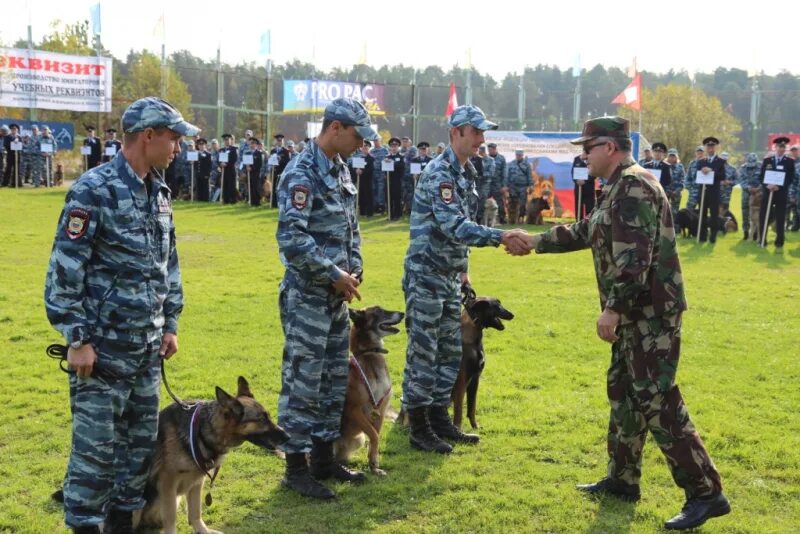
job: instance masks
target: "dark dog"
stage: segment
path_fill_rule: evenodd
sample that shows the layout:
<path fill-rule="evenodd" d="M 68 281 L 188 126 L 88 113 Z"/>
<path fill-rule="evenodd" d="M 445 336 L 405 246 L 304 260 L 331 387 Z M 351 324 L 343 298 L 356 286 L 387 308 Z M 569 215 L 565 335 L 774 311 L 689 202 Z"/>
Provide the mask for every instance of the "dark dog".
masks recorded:
<path fill-rule="evenodd" d="M 226 454 L 246 441 L 263 448 L 273 449 L 289 439 L 289 435 L 272 421 L 267 411 L 254 399 L 247 381 L 239 376 L 237 397 L 233 397 L 220 388 L 216 387 L 216 401 L 199 401 L 187 409 L 174 403 L 159 413 L 157 447 L 150 469 L 145 494 L 146 503 L 143 510 L 135 512 L 133 520 L 134 528 L 162 528 L 166 534 L 177 533 L 176 519 L 178 498 L 185 495 L 187 501 L 188 521 L 196 534 L 220 534 L 208 528 L 201 518 L 201 496 L 206 476 L 216 474 L 223 462 Z M 63 494 L 60 490 L 52 496 L 63 503 Z M 192 450 L 197 460 L 192 457 Z"/>
<path fill-rule="evenodd" d="M 551 209 L 549 201 L 550 196 L 549 191 L 545 191 L 544 196 L 530 199 L 526 207 L 526 215 L 525 224 L 540 225 L 544 224 L 542 215 L 542 211 Z"/>
<path fill-rule="evenodd" d="M 514 314 L 503 307 L 498 299 L 489 297 L 477 297 L 475 292 L 468 284 L 462 287 L 462 297 L 463 308 L 461 317 L 462 337 L 462 360 L 458 376 L 455 383 L 451 397 L 454 406 L 453 413 L 453 421 L 456 426 L 461 427 L 463 415 L 463 405 L 465 392 L 467 399 L 467 415 L 473 428 L 479 428 L 476 419 L 476 405 L 479 380 L 485 364 L 485 355 L 482 341 L 484 328 L 493 328 L 499 330 L 506 329 L 501 320 L 510 320 L 514 318 Z"/>
<path fill-rule="evenodd" d="M 383 337 L 399 333 L 399 329 L 394 326 L 404 319 L 404 314 L 400 312 L 388 311 L 377 306 L 373 306 L 362 310 L 349 310 L 352 326 L 350 333 L 350 349 L 352 353 L 350 364 L 347 389 L 342 419 L 341 436 L 334 445 L 336 460 L 346 464 L 351 455 L 364 444 L 364 435 L 369 439 L 369 466 L 372 473 L 379 475 L 387 474 L 379 468 L 379 444 L 381 427 L 390 403 L 392 386 L 385 356 L 387 352 L 383 344 Z"/>
<path fill-rule="evenodd" d="M 675 226 L 679 228 L 683 237 L 697 237 L 697 232 L 699 224 L 699 210 L 695 209 L 681 208 L 675 216 L 674 222 Z M 730 211 L 725 211 L 723 216 L 719 216 L 717 220 L 717 227 L 723 236 L 729 231 L 736 231 L 737 227 L 736 219 Z"/>

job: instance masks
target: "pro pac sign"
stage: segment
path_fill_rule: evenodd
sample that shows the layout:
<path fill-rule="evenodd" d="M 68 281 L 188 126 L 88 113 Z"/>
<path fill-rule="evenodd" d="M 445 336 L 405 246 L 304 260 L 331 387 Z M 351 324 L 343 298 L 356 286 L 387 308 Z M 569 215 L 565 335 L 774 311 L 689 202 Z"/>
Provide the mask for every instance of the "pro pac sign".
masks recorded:
<path fill-rule="evenodd" d="M 384 115 L 384 86 L 376 84 L 318 80 L 284 80 L 284 102 L 283 111 L 290 113 L 322 112 L 329 103 L 338 98 L 351 98 L 362 103 L 372 115 Z"/>

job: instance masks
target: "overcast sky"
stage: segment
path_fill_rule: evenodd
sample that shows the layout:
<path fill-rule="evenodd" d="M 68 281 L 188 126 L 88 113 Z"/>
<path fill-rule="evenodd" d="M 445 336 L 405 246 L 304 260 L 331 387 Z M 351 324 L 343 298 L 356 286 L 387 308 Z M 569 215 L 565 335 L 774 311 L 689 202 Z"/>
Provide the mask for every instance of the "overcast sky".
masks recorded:
<path fill-rule="evenodd" d="M 154 35 L 158 19 L 164 14 L 167 53 L 184 48 L 205 59 L 213 59 L 220 42 L 223 62 L 265 61 L 260 52 L 260 35 L 271 29 L 271 58 L 278 64 L 295 58 L 314 63 L 321 69 L 352 66 L 362 56 L 366 41 L 366 60 L 372 66 L 401 63 L 418 67 L 466 65 L 470 59 L 475 68 L 500 80 L 508 72 L 518 72 L 526 65 L 545 63 L 571 70 L 579 55 L 581 67 L 590 68 L 597 64 L 627 68 L 636 56 L 639 69 L 665 73 L 668 69 L 710 72 L 719 66 L 774 74 L 784 70 L 800 73 L 792 14 L 783 32 L 769 21 L 772 4 L 680 1 L 645 3 L 628 0 L 580 0 L 551 2 L 495 0 L 489 2 L 417 0 L 375 2 L 323 0 L 188 2 L 101 0 L 102 42 L 117 58 L 124 58 L 128 50 L 145 48 L 160 53 L 161 37 Z M 88 20 L 93 0 L 21 0 L 14 9 L 4 9 L 0 22 L 0 42 L 6 46 L 27 35 L 27 24 L 32 26 L 34 42 L 43 36 L 54 19 L 66 21 Z"/>

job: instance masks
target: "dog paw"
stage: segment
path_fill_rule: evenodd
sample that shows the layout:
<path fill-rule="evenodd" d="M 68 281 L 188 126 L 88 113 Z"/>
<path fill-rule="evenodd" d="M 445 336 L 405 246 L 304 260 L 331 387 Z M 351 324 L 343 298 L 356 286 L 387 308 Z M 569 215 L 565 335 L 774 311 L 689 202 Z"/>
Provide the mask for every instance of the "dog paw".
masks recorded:
<path fill-rule="evenodd" d="M 387 475 L 386 471 L 376 467 L 372 467 L 374 468 L 371 468 L 371 473 L 377 476 L 385 476 Z"/>

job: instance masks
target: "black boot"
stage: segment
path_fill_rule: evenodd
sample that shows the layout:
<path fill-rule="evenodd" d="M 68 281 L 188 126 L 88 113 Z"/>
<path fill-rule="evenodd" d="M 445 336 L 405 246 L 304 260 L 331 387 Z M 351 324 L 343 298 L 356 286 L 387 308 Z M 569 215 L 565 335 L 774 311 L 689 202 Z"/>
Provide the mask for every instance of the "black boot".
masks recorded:
<path fill-rule="evenodd" d="M 286 456 L 286 472 L 281 484 L 291 489 L 304 496 L 322 499 L 330 499 L 336 497 L 333 491 L 321 484 L 311 476 L 306 460 L 305 453 L 288 453 Z"/>
<path fill-rule="evenodd" d="M 333 450 L 333 441 L 318 441 L 314 440 L 310 456 L 310 472 L 313 477 L 318 480 L 326 480 L 332 478 L 339 481 L 358 483 L 362 482 L 366 480 L 366 475 L 362 472 L 351 470 L 346 467 L 335 460 Z"/>
<path fill-rule="evenodd" d="M 87 526 L 73 527 L 71 531 L 75 534 L 101 534 L 99 527 L 100 526 L 95 525 Z"/>
<path fill-rule="evenodd" d="M 113 509 L 109 512 L 104 531 L 107 534 L 133 534 L 132 513 L 131 511 L 124 511 Z"/>
<path fill-rule="evenodd" d="M 479 442 L 480 436 L 476 434 L 468 434 L 464 433 L 457 427 L 453 423 L 449 415 L 447 406 L 428 406 L 428 416 L 432 430 L 441 438 L 451 440 L 458 443 L 463 443 L 474 444 Z"/>
<path fill-rule="evenodd" d="M 670 530 L 682 530 L 696 527 L 705 523 L 708 519 L 721 516 L 728 514 L 731 510 L 729 502 L 723 493 L 704 497 L 698 497 L 687 500 L 681 512 L 676 516 L 665 523 L 664 528 Z"/>
<path fill-rule="evenodd" d="M 429 421 L 426 407 L 419 407 L 408 410 L 409 422 L 409 430 L 410 444 L 415 448 L 425 451 L 433 451 L 445 454 L 452 452 L 452 446 L 438 437 L 431 428 Z"/>
<path fill-rule="evenodd" d="M 639 486 L 626 483 L 608 478 L 605 478 L 596 483 L 575 486 L 578 489 L 593 495 L 604 494 L 613 496 L 627 502 L 636 502 L 640 500 L 640 491 Z"/>

